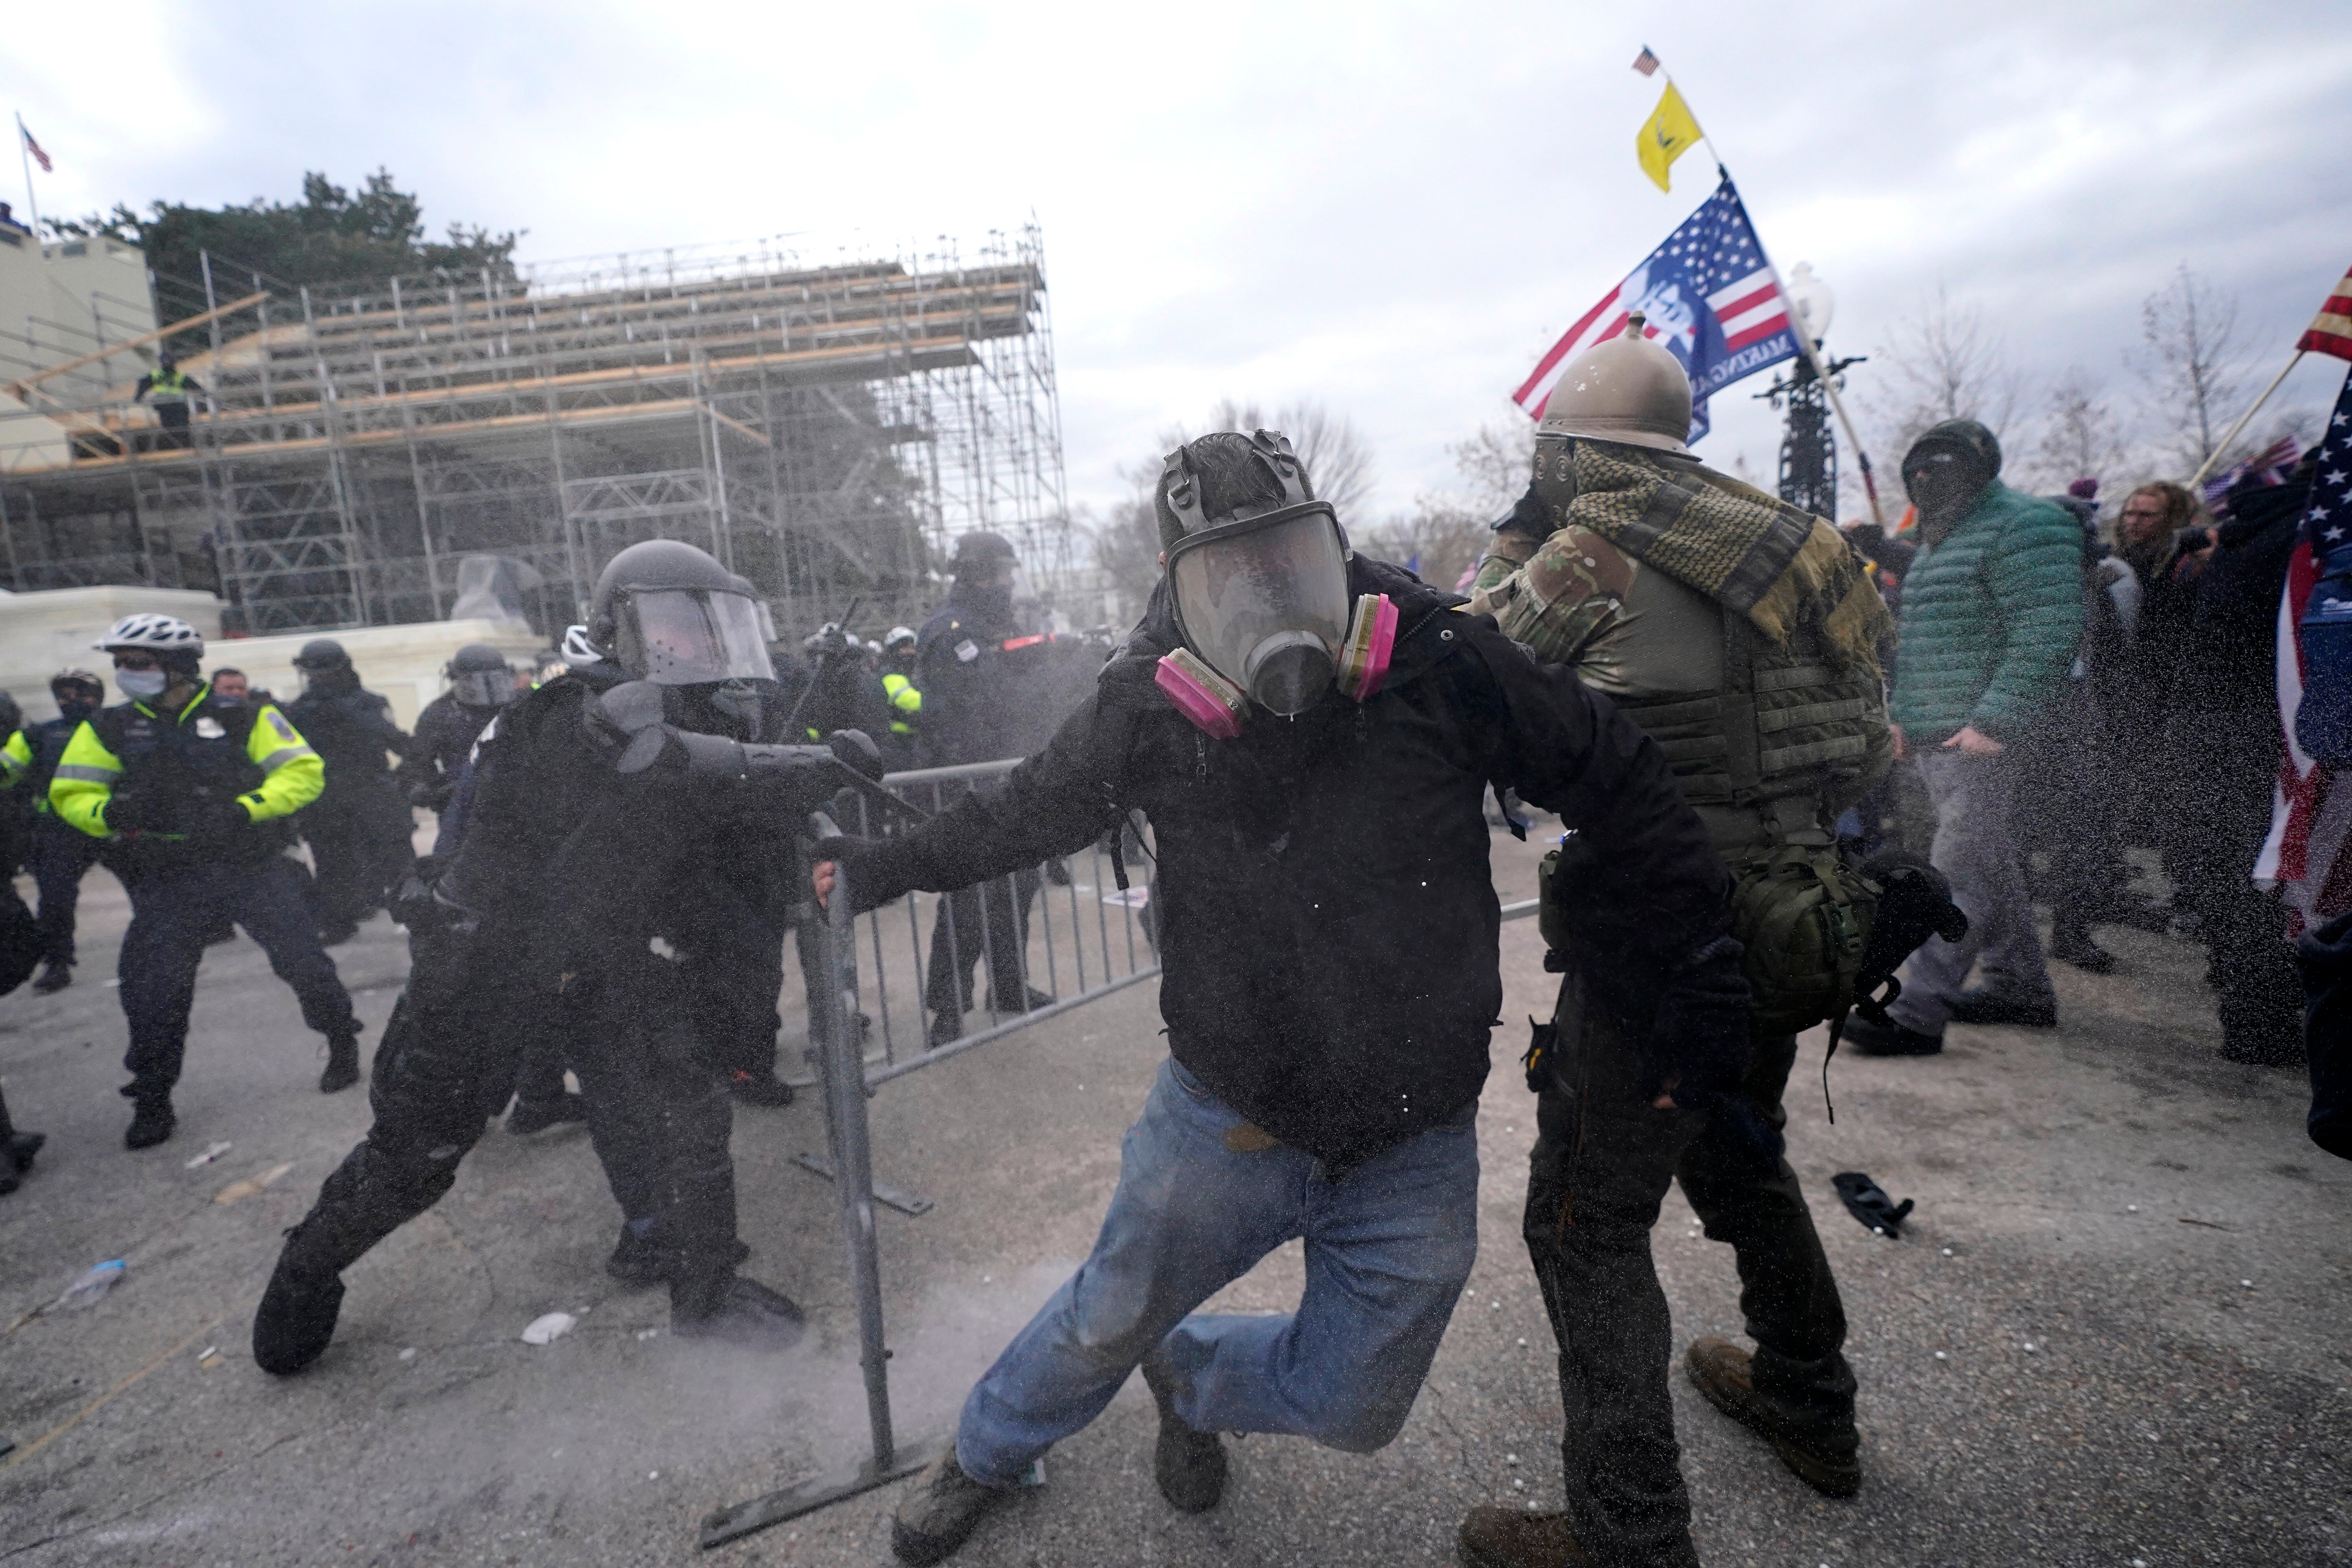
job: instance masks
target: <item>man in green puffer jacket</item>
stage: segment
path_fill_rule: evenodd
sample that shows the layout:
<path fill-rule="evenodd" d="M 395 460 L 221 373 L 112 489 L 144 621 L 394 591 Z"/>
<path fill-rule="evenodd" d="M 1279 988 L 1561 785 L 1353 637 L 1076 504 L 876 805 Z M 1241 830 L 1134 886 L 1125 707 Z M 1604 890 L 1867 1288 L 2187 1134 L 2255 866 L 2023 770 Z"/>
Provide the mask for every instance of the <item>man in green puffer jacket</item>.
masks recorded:
<path fill-rule="evenodd" d="M 1976 421 L 1959 418 L 1928 428 L 1904 458 L 1903 479 L 1919 512 L 1920 551 L 1905 582 L 1891 712 L 1899 754 L 1915 758 L 1937 814 L 1932 861 L 1948 879 L 1970 927 L 1958 944 L 1932 937 L 1911 960 L 1886 1028 L 1854 1018 L 1844 1035 L 1867 1055 L 1927 1055 L 1940 1051 L 1947 1023 L 2055 1025 L 2055 999 L 2033 924 L 2019 847 L 2008 830 L 2014 764 L 2005 752 L 2044 715 L 2075 656 L 2081 634 L 2083 534 L 2075 520 L 2053 503 L 2018 492 L 1999 481 L 2001 453 L 1993 433 Z M 1986 975 L 1980 990 L 1962 990 L 1971 968 L 1981 958 Z"/>

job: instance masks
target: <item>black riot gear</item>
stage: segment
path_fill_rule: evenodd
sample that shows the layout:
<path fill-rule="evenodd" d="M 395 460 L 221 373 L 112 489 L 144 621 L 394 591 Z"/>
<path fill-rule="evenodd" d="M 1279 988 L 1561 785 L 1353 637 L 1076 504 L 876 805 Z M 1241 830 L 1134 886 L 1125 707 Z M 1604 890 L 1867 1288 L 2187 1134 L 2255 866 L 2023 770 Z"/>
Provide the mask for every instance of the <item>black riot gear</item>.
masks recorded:
<path fill-rule="evenodd" d="M 485 643 L 461 646 L 444 670 L 451 684 L 450 694 L 457 703 L 475 708 L 496 708 L 511 701 L 516 694 L 512 676 L 504 656 Z"/>
<path fill-rule="evenodd" d="M 767 645 L 774 639 L 772 621 L 751 582 L 728 571 L 707 552 L 680 542 L 656 540 L 634 545 L 617 554 L 598 578 L 586 626 L 587 639 L 635 679 L 667 686 L 709 685 L 733 680 L 773 681 L 775 675 Z"/>

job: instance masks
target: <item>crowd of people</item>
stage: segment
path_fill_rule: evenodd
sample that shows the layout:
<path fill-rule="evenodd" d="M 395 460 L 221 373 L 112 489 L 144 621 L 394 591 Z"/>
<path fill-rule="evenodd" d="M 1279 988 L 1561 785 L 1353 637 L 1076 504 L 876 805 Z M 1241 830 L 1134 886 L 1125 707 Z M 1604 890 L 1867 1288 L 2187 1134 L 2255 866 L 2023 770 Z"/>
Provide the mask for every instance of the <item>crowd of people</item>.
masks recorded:
<path fill-rule="evenodd" d="M 327 949 L 386 906 L 408 930 L 412 972 L 371 1068 L 373 1123 L 287 1237 L 252 1325 L 257 1363 L 292 1376 L 331 1344 L 351 1263 L 436 1202 L 501 1108 L 518 1131 L 583 1119 L 623 1219 L 608 1271 L 667 1291 L 677 1334 L 778 1352 L 802 1337 L 801 1308 L 740 1272 L 729 1101 L 788 1102 L 775 1063 L 782 947 L 797 936 L 811 984 L 811 896 L 872 909 L 921 890 L 940 895 L 924 986 L 934 1046 L 961 1036 L 983 959 L 994 1014 L 1049 1005 L 1024 965 L 1030 902 L 1055 861 L 1148 820 L 1167 1044 L 1091 1255 L 974 1385 L 950 1448 L 898 1501 L 892 1543 L 905 1562 L 941 1562 L 1139 1370 L 1159 1409 L 1154 1480 L 1174 1509 L 1214 1509 L 1232 1465 L 1223 1434 L 1283 1433 L 1362 1453 L 1396 1437 L 1428 1372 L 1475 1257 L 1478 1110 L 1502 990 L 1486 795 L 1557 813 L 1566 832 L 1543 865 L 1540 931 L 1561 989 L 1521 1058 L 1538 1110 L 1522 1233 L 1558 1345 L 1566 1506 L 1472 1510 L 1457 1535 L 1468 1568 L 1696 1564 L 1670 1394 L 1673 1332 L 1648 1242 L 1673 1183 L 1737 1258 L 1749 1343 L 1694 1340 L 1682 1373 L 1817 1492 L 1848 1497 L 1864 1479 L 1841 1293 L 1786 1150 L 1784 1097 L 1802 1032 L 1827 1022 L 1871 1055 L 1934 1055 L 1950 1024 L 2054 1025 L 2051 961 L 2110 971 L 2100 926 L 2181 931 L 2209 947 L 2227 1058 L 2303 1062 L 2305 1022 L 2289 936 L 2303 918 L 2255 881 L 2280 774 L 2279 612 L 2315 468 L 2242 477 L 2213 517 L 2180 485 L 2142 485 L 2103 523 L 2094 480 L 2041 498 L 2006 485 L 1999 440 L 1969 419 L 1927 429 L 1902 458 L 1915 524 L 1843 531 L 1692 457 L 1690 382 L 1638 317 L 1570 366 L 1542 417 L 1528 493 L 1498 525 L 1465 599 L 1363 555 L 1279 433 L 1217 433 L 1171 452 L 1153 492 L 1164 575 L 1140 622 L 1068 690 L 1069 661 L 1017 614 L 1010 542 L 965 533 L 937 612 L 870 644 L 833 624 L 787 649 L 753 585 L 692 545 L 656 540 L 617 553 L 557 654 L 520 674 L 490 647 L 459 648 L 411 736 L 331 639 L 302 649 L 303 693 L 286 705 L 203 662 L 203 638 L 170 616 L 131 616 L 100 637 L 122 703 L 86 669 L 57 676 L 60 718 L 7 741 L 16 845 L 41 895 L 0 943 L 0 984 L 71 983 L 74 888 L 94 860 L 123 878 L 133 909 L 121 959 L 134 1150 L 168 1139 L 199 959 L 231 924 L 256 939 L 328 1045 L 327 1093 L 356 1081 L 358 1026 Z M 1290 1239 L 1304 1241 L 1307 1287 L 1294 1313 L 1204 1315 L 1200 1304 Z M 884 770 L 990 762 L 1025 756 L 1001 782 L 960 775 L 937 816 L 889 820 Z M 806 842 L 813 813 L 849 789 L 874 802 L 887 830 Z M 0 1110 L 0 1169 L 39 1148 Z M 438 814 L 432 854 L 410 850 L 416 805 Z"/>
<path fill-rule="evenodd" d="M 1869 523 L 1847 528 L 1898 614 L 1889 671 L 1895 770 L 1847 825 L 1859 837 L 1931 852 L 1971 920 L 1968 938 L 1924 949 L 1885 1024 L 1858 1021 L 1846 1037 L 1869 1054 L 1932 1054 L 1949 1022 L 2051 1027 L 2059 1018 L 2047 961 L 2108 974 L 2118 962 L 2094 936 L 2100 925 L 2180 934 L 2206 946 L 2226 1060 L 2266 1067 L 2305 1063 L 2304 990 L 2290 943 L 2296 915 L 2257 875 L 2273 826 L 2286 740 L 2278 683 L 2280 618 L 2292 556 L 2311 497 L 2318 448 L 2281 468 L 2250 467 L 2220 491 L 2218 508 L 2168 479 L 2139 484 L 2102 519 L 2095 477 L 2052 497 L 2027 496 L 2002 482 L 2000 443 L 1980 423 L 1960 419 L 1927 430 L 1904 458 L 1916 521 L 1892 537 Z M 2052 911 L 2046 948 L 2034 925 L 2037 901 Z"/>

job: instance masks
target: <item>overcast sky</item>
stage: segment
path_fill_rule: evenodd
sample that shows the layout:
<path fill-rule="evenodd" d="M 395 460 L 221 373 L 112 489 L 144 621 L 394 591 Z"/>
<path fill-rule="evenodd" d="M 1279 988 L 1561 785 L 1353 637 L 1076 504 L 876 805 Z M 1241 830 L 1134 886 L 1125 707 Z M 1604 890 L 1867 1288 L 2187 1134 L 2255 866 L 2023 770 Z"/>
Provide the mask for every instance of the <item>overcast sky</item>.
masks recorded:
<path fill-rule="evenodd" d="M 1515 413 L 1507 398 L 1545 347 L 1706 195 L 1715 174 L 1704 149 L 1684 156 L 1664 195 L 1635 166 L 1633 138 L 1661 89 L 1628 68 L 1645 42 L 1662 57 L 1736 177 L 1776 262 L 1810 261 L 1838 295 L 1832 349 L 1866 353 L 1940 285 L 1997 323 L 2015 361 L 2047 376 L 2080 365 L 2127 400 L 2140 301 L 2183 260 L 2237 297 L 2265 381 L 2352 258 L 2352 28 L 2338 4 L 2014 4 L 1255 5 L 256 5 L 116 7 L 102 39 L 76 6 L 13 7 L 7 57 L 13 101 L 58 163 L 38 185 L 42 211 L 296 196 L 306 168 L 350 184 L 381 163 L 425 199 L 427 219 L 527 229 L 526 259 L 787 234 L 880 246 L 1041 222 L 1045 238 L 1070 487 L 1078 503 L 1108 503 L 1167 426 L 1201 420 L 1218 399 L 1317 398 L 1357 422 L 1375 451 L 1382 513 L 1452 479 L 1445 447 Z M 1769 470 L 1778 437 L 1757 378 L 1719 396 L 1704 458 Z M 2343 364 L 2309 360 L 2284 395 L 2308 406 L 2332 398 Z"/>

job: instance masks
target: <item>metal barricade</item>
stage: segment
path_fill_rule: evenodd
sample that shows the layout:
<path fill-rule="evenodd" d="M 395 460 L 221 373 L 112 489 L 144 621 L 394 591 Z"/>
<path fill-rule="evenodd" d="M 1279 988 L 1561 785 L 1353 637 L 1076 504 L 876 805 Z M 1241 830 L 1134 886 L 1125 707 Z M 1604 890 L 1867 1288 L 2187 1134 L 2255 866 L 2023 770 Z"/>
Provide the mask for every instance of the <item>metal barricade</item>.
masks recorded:
<path fill-rule="evenodd" d="M 1108 843 L 1100 840 L 1078 854 L 948 895 L 917 893 L 865 915 L 851 978 L 869 1089 L 1160 974 L 1155 935 L 1150 918 L 1150 863 L 1144 830 L 1131 824 L 1123 834 L 1127 889 L 1119 889 Z M 928 815 L 942 812 L 973 791 L 989 789 L 1018 765 L 1019 759 L 887 774 L 884 786 Z M 865 837 L 903 829 L 862 796 L 841 826 Z M 811 954 L 804 942 L 800 952 L 806 970 Z"/>
<path fill-rule="evenodd" d="M 810 902 L 798 923 L 798 950 L 807 982 L 809 1056 L 825 1114 L 829 1156 L 803 1155 L 799 1163 L 835 1182 L 856 1307 L 873 1450 L 865 1461 L 706 1515 L 698 1538 L 704 1548 L 716 1546 L 906 1477 L 940 1456 L 951 1436 L 901 1444 L 892 1424 L 876 1222 L 877 1201 L 919 1215 L 929 1204 L 876 1185 L 866 1099 L 887 1082 L 1160 974 L 1150 900 L 1148 829 L 1133 820 L 1117 828 L 1129 888 L 1117 889 L 1111 844 L 1100 841 L 1069 858 L 1060 878 L 1048 864 L 951 895 L 917 894 L 858 917 L 845 873 L 824 910 Z M 1018 760 L 889 774 L 883 784 L 923 812 L 940 811 L 1012 772 Z M 844 826 L 866 837 L 905 829 L 861 795 Z M 811 838 L 821 840 L 838 829 L 822 814 L 810 820 Z M 998 983 L 1020 988 L 1018 997 L 992 994 Z"/>

